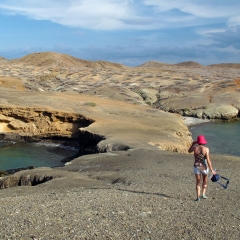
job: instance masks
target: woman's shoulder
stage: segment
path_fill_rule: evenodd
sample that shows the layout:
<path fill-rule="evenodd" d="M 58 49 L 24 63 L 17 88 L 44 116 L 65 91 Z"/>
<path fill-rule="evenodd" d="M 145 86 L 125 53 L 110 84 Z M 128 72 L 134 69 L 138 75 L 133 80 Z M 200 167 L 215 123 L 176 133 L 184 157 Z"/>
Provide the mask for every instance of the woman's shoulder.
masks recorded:
<path fill-rule="evenodd" d="M 209 148 L 205 146 L 202 147 L 204 148 L 202 148 L 205 153 L 209 153 Z"/>

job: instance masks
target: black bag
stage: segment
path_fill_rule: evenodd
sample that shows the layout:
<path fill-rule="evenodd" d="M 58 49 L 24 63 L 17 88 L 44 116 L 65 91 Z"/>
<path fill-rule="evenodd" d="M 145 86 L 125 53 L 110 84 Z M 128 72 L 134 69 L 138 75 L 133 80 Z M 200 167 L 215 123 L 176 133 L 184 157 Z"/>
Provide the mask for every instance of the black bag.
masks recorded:
<path fill-rule="evenodd" d="M 229 183 L 229 179 L 219 175 L 220 174 L 216 174 L 214 175 L 213 175 L 211 179 L 213 183 L 214 182 L 217 182 L 224 188 L 226 189 L 227 188 Z M 220 180 L 221 178 L 227 181 L 225 185 L 220 182 L 218 182 Z"/>
<path fill-rule="evenodd" d="M 220 177 L 221 178 L 219 174 L 216 174 L 212 176 L 211 181 L 213 182 L 217 182 L 219 179 L 220 181 Z"/>

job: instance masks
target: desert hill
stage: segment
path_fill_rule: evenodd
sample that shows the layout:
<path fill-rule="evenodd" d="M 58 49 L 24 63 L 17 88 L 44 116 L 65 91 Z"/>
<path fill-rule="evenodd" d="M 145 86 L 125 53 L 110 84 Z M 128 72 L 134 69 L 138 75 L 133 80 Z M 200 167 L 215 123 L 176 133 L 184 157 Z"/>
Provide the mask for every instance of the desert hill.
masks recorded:
<path fill-rule="evenodd" d="M 17 59 L 9 60 L 0 56 L 0 63 L 9 63 L 18 65 L 22 64 L 26 66 L 47 67 L 67 67 L 73 68 L 75 67 L 80 68 L 105 69 L 103 68 L 122 69 L 131 69 L 131 67 L 126 66 L 122 64 L 105 61 L 100 60 L 96 61 L 85 60 L 74 57 L 67 54 L 63 54 L 55 52 L 40 52 L 36 53 L 33 53 Z M 134 68 L 156 68 L 176 66 L 185 67 L 203 67 L 203 65 L 193 61 L 189 61 L 173 64 L 155 61 L 148 61 Z M 240 63 L 222 63 L 218 64 L 211 64 L 206 67 L 213 68 L 211 67 L 220 68 L 240 68 Z"/>
<path fill-rule="evenodd" d="M 225 69 L 228 68 L 238 68 L 239 70 L 240 66 L 240 63 L 222 63 L 218 64 L 212 64 L 207 66 L 210 67 L 225 68 Z"/>
<path fill-rule="evenodd" d="M 142 64 L 138 66 L 137 67 L 137 68 L 141 67 L 152 68 L 171 67 L 171 66 L 188 67 L 204 67 L 204 66 L 197 62 L 191 61 L 182 62 L 174 64 L 166 63 L 155 61 L 149 61 L 147 62 Z M 240 68 L 240 63 L 221 63 L 219 64 L 213 64 L 207 65 L 207 67 L 226 68 Z"/>
<path fill-rule="evenodd" d="M 169 65 L 166 63 L 164 63 L 156 61 L 149 61 L 147 62 L 142 64 L 136 67 L 140 68 L 138 67 L 144 67 L 142 68 L 146 67 L 149 68 L 147 67 L 152 68 L 157 68 L 161 67 L 165 65 Z"/>
<path fill-rule="evenodd" d="M 196 62 L 192 61 L 185 61 L 187 62 L 183 62 L 175 64 L 177 66 L 194 67 L 202 67 L 202 65 Z"/>
<path fill-rule="evenodd" d="M 184 62 L 177 64 L 167 64 L 154 61 L 150 61 L 137 67 L 129 67 L 119 64 L 102 61 L 98 61 L 94 62 L 80 59 L 64 54 L 48 52 L 30 54 L 18 59 L 8 61 L 9 64 L 1 65 L 0 72 L 1 79 L 0 86 L 16 89 L 26 89 L 27 91 L 42 92 L 62 92 L 93 95 L 134 104 L 147 105 L 169 112 L 177 113 L 182 115 L 200 118 L 219 119 L 231 119 L 238 116 L 240 107 L 239 90 L 239 64 L 219 64 L 208 67 L 204 67 L 200 64 L 192 61 Z M 9 83 L 10 79 L 14 85 Z"/>
<path fill-rule="evenodd" d="M 0 56 L 0 63 L 3 64 L 1 63 L 6 63 L 10 61 Z"/>
<path fill-rule="evenodd" d="M 38 52 L 40 53 L 35 53 L 29 54 L 21 58 L 12 60 L 10 62 L 14 64 L 21 64 L 40 67 L 68 67 L 89 68 L 93 68 L 97 69 L 102 68 L 106 68 L 119 69 L 124 68 L 126 67 L 120 64 L 103 61 L 96 61 L 96 62 L 85 60 L 80 59 L 66 54 L 62 54 L 53 52 Z"/>
<path fill-rule="evenodd" d="M 155 68 L 159 68 L 167 66 L 172 66 L 189 67 L 203 67 L 202 65 L 196 62 L 192 61 L 188 61 L 175 64 L 163 63 L 164 62 L 153 61 L 149 61 L 145 63 L 138 66 L 136 67 L 140 68 L 138 67 Z"/>

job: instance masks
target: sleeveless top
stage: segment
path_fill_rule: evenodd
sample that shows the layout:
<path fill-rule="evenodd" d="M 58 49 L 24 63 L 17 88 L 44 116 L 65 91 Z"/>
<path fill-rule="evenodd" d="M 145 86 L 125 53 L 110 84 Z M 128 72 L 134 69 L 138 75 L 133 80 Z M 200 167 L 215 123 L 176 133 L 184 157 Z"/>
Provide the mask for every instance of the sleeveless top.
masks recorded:
<path fill-rule="evenodd" d="M 203 170 L 207 170 L 207 166 L 206 155 L 204 155 L 202 151 L 202 147 L 198 147 L 199 151 L 196 153 L 194 152 L 195 159 L 194 166 L 195 167 L 196 167 L 200 170 L 205 171 Z"/>

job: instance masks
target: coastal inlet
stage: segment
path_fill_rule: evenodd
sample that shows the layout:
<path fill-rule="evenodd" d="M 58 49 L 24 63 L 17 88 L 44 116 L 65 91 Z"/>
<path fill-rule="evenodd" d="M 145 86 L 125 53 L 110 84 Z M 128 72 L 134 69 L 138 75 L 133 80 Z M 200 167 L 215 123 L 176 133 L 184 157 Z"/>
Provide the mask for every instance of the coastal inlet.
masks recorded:
<path fill-rule="evenodd" d="M 56 166 L 60 166 L 78 156 L 89 153 L 94 153 L 98 151 L 96 145 L 105 137 L 85 131 L 81 131 L 80 129 L 88 126 L 95 121 L 78 114 L 55 111 L 50 111 L 46 109 L 38 108 L 10 107 L 4 107 L 0 106 L 0 145 L 1 153 L 0 170 L 23 168 L 33 165 L 34 167 L 45 166 L 53 167 Z"/>

